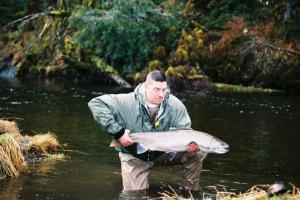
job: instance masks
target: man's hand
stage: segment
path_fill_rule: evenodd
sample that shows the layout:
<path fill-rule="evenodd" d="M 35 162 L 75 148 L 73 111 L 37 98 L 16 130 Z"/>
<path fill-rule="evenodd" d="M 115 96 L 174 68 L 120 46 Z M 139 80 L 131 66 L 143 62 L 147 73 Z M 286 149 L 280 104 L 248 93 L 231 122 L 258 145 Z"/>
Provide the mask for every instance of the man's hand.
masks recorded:
<path fill-rule="evenodd" d="M 195 143 L 193 142 L 189 144 L 187 151 L 189 153 L 195 153 L 199 151 L 200 151 L 200 149 L 198 145 Z"/>
<path fill-rule="evenodd" d="M 121 136 L 118 140 L 122 146 L 126 147 L 131 145 L 135 142 L 129 137 L 130 130 L 126 129 L 125 130 L 125 131 L 122 137 Z"/>

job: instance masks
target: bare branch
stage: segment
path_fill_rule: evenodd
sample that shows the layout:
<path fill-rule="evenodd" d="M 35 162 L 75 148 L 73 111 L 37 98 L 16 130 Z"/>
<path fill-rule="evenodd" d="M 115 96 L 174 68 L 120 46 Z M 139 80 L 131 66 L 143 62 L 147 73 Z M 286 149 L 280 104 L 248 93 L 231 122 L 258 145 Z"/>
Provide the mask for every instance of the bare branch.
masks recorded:
<path fill-rule="evenodd" d="M 6 30 L 7 29 L 13 25 L 19 22 L 23 21 L 27 21 L 37 18 L 41 16 L 43 16 L 47 13 L 45 12 L 40 12 L 42 13 L 37 13 L 28 15 L 19 19 L 13 21 L 7 24 L 2 27 L 2 30 Z"/>

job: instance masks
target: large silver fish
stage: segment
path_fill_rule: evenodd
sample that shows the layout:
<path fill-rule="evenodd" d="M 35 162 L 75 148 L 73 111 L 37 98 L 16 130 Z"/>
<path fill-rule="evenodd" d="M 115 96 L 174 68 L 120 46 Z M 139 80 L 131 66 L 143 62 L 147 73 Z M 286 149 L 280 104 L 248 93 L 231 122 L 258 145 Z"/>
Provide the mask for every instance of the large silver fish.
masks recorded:
<path fill-rule="evenodd" d="M 217 138 L 207 133 L 202 132 L 193 130 L 171 130 L 173 131 L 161 132 L 150 132 L 130 133 L 131 139 L 139 145 L 137 154 L 143 153 L 148 150 L 156 151 L 171 152 L 183 152 L 187 150 L 189 144 L 193 142 L 196 143 L 203 152 L 221 154 L 225 153 L 229 151 L 229 145 Z"/>

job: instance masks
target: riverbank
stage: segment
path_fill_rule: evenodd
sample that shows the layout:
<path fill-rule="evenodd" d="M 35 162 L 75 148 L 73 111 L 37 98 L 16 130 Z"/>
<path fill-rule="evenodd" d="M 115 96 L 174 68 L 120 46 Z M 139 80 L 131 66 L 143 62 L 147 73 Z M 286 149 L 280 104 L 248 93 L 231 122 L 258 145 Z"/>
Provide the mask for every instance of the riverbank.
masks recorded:
<path fill-rule="evenodd" d="M 36 163 L 44 160 L 51 159 L 60 159 L 64 158 L 63 150 L 61 146 L 53 133 L 39 134 L 32 136 L 25 135 L 24 137 L 21 133 L 17 125 L 14 121 L 10 121 L 2 119 L 0 119 L 0 179 L 3 179 L 7 177 L 17 177 L 21 174 L 19 173 L 28 171 L 28 165 L 31 163 Z"/>
<path fill-rule="evenodd" d="M 192 93 L 200 93 L 223 92 L 248 93 L 285 93 L 291 91 L 287 91 L 269 88 L 262 88 L 250 86 L 236 85 L 232 84 L 220 83 L 215 83 L 209 80 L 209 78 L 207 77 L 197 80 L 179 80 L 174 78 L 167 75 L 167 80 L 170 86 L 173 91 Z M 15 69 L 11 68 L 9 70 L 3 71 L 0 70 L 0 78 L 3 78 L 3 81 L 16 80 L 23 80 L 25 81 L 29 79 L 31 80 L 33 79 L 37 82 L 43 82 L 62 83 L 72 83 L 96 84 L 103 84 L 103 83 L 118 87 L 120 86 L 129 89 L 134 89 L 136 85 L 144 80 L 145 76 L 143 78 L 139 78 L 139 81 L 132 84 L 129 83 L 121 78 L 116 76 L 115 79 L 119 79 L 119 81 L 106 80 L 109 78 L 103 75 L 101 79 L 99 76 L 96 79 L 96 74 L 79 78 L 69 76 L 47 77 L 42 76 L 37 74 L 25 75 L 25 77 L 15 77 Z"/>
<path fill-rule="evenodd" d="M 161 195 L 160 200 L 195 200 L 199 199 L 206 200 L 210 200 L 214 199 L 219 200 L 261 200 L 265 199 L 274 200 L 296 200 L 300 199 L 300 188 L 293 185 L 294 184 L 289 184 L 289 188 L 284 188 L 284 191 L 283 191 L 279 193 L 271 193 L 273 192 L 268 193 L 266 189 L 270 187 L 270 185 L 255 185 L 245 192 L 236 193 L 232 192 L 222 191 L 218 191 L 216 187 L 212 187 L 216 190 L 216 194 L 210 193 L 202 193 L 197 195 L 190 194 L 189 197 L 185 197 L 181 196 L 175 192 L 176 191 L 171 188 L 170 187 L 171 192 L 166 192 L 160 193 Z M 227 188 L 225 189 L 229 189 L 231 188 Z"/>
<path fill-rule="evenodd" d="M 261 88 L 250 86 L 247 87 L 247 86 L 238 85 L 221 83 L 211 83 L 211 86 L 213 91 L 222 92 L 230 92 L 247 93 L 282 93 L 286 92 L 282 90 L 278 90 L 269 88 Z"/>

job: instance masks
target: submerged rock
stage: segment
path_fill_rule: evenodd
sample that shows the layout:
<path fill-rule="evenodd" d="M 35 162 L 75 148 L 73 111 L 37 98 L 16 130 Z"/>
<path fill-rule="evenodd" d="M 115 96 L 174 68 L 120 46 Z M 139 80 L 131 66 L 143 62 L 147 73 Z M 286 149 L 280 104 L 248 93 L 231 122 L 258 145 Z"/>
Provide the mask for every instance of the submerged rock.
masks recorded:
<path fill-rule="evenodd" d="M 5 61 L 4 59 L 0 54 L 0 78 L 10 79 L 15 78 L 17 74 L 17 70 L 16 67 L 12 66 L 10 62 Z"/>
<path fill-rule="evenodd" d="M 8 67 L 4 67 L 4 68 L 0 70 L 0 78 L 11 79 L 16 77 L 17 73 L 17 71 L 15 67 L 9 66 Z"/>

